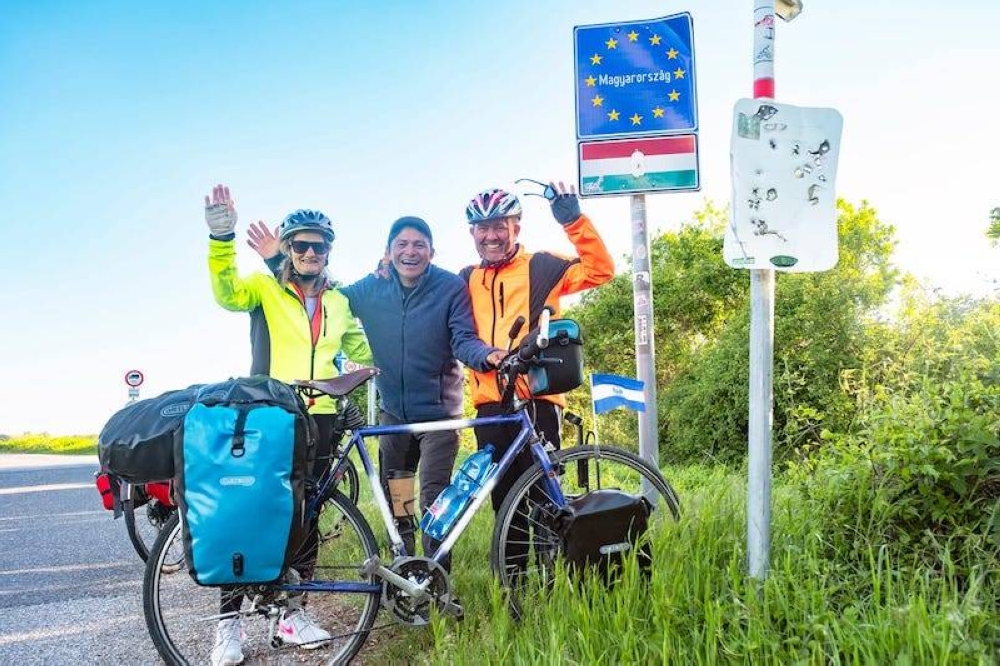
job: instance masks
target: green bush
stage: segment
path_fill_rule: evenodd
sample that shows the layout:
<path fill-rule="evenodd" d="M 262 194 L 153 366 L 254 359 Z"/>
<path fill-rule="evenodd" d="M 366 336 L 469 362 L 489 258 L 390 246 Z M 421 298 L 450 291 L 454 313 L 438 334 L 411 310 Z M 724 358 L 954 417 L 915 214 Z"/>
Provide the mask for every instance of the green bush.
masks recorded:
<path fill-rule="evenodd" d="M 828 527 L 843 547 L 879 543 L 916 552 L 933 553 L 942 542 L 963 541 L 970 547 L 1000 548 L 1000 334 L 1000 303 L 951 300 L 915 306 L 909 302 L 897 338 L 886 346 L 899 352 L 868 372 L 851 388 L 860 404 L 857 424 L 850 432 L 825 432 L 825 446 L 805 448 L 805 459 L 792 465 L 792 473 L 830 518 Z M 891 378 L 892 384 L 876 381 Z"/>
<path fill-rule="evenodd" d="M 546 602 L 528 609 L 520 623 L 510 620 L 503 597 L 482 565 L 488 549 L 485 530 L 462 542 L 464 563 L 455 567 L 457 590 L 466 604 L 466 619 L 460 623 L 436 617 L 432 622 L 433 642 L 417 652 L 372 655 L 371 662 L 390 663 L 395 659 L 428 664 L 944 664 L 989 664 L 1000 646 L 999 591 L 989 578 L 988 558 L 980 559 L 973 574 L 961 577 L 951 568 L 933 572 L 877 547 L 854 553 L 832 553 L 824 544 L 824 519 L 815 505 L 803 506 L 801 486 L 782 474 L 775 478 L 771 569 L 763 584 L 745 575 L 746 535 L 745 476 L 717 466 L 666 469 L 686 504 L 679 523 L 667 525 L 654 539 L 654 565 L 649 581 L 627 574 L 612 588 L 596 584 L 570 585 L 560 577 Z"/>
<path fill-rule="evenodd" d="M 708 203 L 691 223 L 652 239 L 650 260 L 653 284 L 658 400 L 657 411 L 662 459 L 672 462 L 711 460 L 737 463 L 744 458 L 747 444 L 749 349 L 749 273 L 727 267 L 722 259 L 722 240 L 728 213 Z M 774 425 L 776 457 L 781 458 L 805 442 L 818 442 L 821 428 L 841 429 L 854 419 L 855 400 L 841 388 L 841 373 L 859 368 L 866 358 L 870 328 L 867 324 L 886 302 L 899 277 L 891 264 L 894 231 L 865 203 L 855 206 L 839 201 L 840 260 L 835 270 L 811 274 L 779 274 L 776 285 L 775 306 Z M 588 370 L 635 376 L 631 275 L 625 274 L 587 295 L 571 313 L 583 326 Z M 616 441 L 635 440 L 635 415 L 615 413 L 602 418 L 601 431 Z M 589 411 L 585 395 L 571 396 L 571 408 Z"/>

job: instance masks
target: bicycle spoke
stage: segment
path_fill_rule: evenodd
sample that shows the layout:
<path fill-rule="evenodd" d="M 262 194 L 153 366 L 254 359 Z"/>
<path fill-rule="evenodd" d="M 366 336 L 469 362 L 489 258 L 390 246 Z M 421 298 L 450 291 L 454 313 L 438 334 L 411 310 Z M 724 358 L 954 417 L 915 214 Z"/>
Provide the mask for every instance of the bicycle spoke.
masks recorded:
<path fill-rule="evenodd" d="M 558 503 L 542 482 L 544 475 L 540 465 L 536 465 L 516 482 L 498 513 L 491 558 L 492 564 L 508 594 L 513 614 L 519 615 L 522 609 L 543 602 L 543 596 L 552 584 L 556 561 L 561 551 L 561 538 L 557 532 Z M 578 447 L 557 453 L 553 458 L 556 468 L 563 471 L 558 478 L 560 490 L 568 502 L 599 489 L 613 489 L 635 496 L 643 495 L 652 501 L 654 515 L 666 520 L 677 515 L 677 499 L 673 491 L 658 473 L 635 455 L 612 447 Z M 663 521 L 657 519 L 650 521 L 648 531 L 641 539 L 647 540 Z M 654 491 L 648 494 L 643 492 L 646 485 Z"/>
<path fill-rule="evenodd" d="M 168 664 L 204 663 L 211 652 L 219 619 L 239 616 L 244 633 L 243 652 L 249 663 L 312 664 L 343 663 L 354 655 L 366 639 L 379 608 L 378 593 L 341 592 L 325 589 L 312 590 L 307 593 L 283 592 L 277 586 L 264 585 L 245 586 L 225 591 L 196 585 L 185 570 L 169 576 L 156 569 L 156 563 L 166 561 L 178 549 L 183 549 L 180 529 L 174 519 L 155 550 L 154 566 L 148 567 L 144 589 L 144 609 L 151 634 L 159 652 Z M 299 551 L 299 558 L 289 572 L 289 582 L 295 583 L 299 577 L 313 584 L 328 582 L 371 583 L 373 578 L 361 576 L 362 563 L 377 553 L 377 546 L 369 528 L 352 503 L 338 494 L 325 505 L 319 524 L 332 521 L 342 526 L 337 539 L 322 541 L 314 534 L 311 540 L 314 556 L 307 556 L 308 540 Z M 311 618 L 332 636 L 314 649 L 288 651 L 283 645 L 273 646 L 270 639 L 279 613 L 304 604 Z"/>

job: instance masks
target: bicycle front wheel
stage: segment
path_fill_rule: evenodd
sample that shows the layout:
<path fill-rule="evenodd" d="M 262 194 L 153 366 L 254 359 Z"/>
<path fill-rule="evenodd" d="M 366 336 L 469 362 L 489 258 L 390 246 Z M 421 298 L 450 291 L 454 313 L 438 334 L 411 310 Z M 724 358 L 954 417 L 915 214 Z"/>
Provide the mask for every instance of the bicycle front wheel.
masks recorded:
<path fill-rule="evenodd" d="M 268 613 L 280 613 L 297 593 L 284 593 L 273 585 L 250 586 L 221 592 L 219 588 L 203 587 L 194 583 L 184 563 L 178 571 L 165 571 L 162 564 L 183 559 L 182 529 L 175 516 L 163 529 L 153 548 L 146 568 L 143 590 L 144 613 L 148 631 L 161 657 L 171 666 L 206 663 L 210 658 L 220 617 L 220 596 L 224 593 L 230 601 L 226 610 L 235 608 L 244 632 L 243 653 L 248 663 L 333 665 L 348 663 L 362 647 L 374 623 L 379 608 L 380 594 L 376 592 L 337 592 L 315 591 L 308 593 L 305 608 L 316 623 L 332 635 L 332 639 L 318 648 L 308 650 L 270 641 Z M 369 526 L 354 504 L 336 492 L 325 504 L 319 518 L 319 540 L 312 582 L 375 583 L 374 577 L 361 575 L 362 563 L 377 554 L 377 544 Z"/>
<path fill-rule="evenodd" d="M 497 513 L 491 552 L 491 565 L 502 587 L 506 589 L 513 614 L 519 616 L 523 608 L 540 602 L 552 580 L 561 545 L 559 537 L 552 528 L 557 508 L 554 500 L 540 483 L 544 473 L 537 462 L 516 481 Z M 552 454 L 552 464 L 559 475 L 557 480 L 565 499 L 569 500 L 597 490 L 614 489 L 638 496 L 643 494 L 651 505 L 648 533 L 653 534 L 666 522 L 679 519 L 679 500 L 671 486 L 655 468 L 638 456 L 626 450 L 611 446 L 578 446 Z"/>

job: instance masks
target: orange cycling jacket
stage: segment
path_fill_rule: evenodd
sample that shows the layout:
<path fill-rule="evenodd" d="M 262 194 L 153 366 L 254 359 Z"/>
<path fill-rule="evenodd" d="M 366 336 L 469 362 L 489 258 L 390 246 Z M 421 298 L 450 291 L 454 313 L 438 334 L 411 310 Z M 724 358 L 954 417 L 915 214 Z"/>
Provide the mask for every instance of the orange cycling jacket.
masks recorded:
<path fill-rule="evenodd" d="M 528 324 L 521 329 L 520 337 L 515 340 L 515 346 L 536 325 L 543 307 L 548 304 L 554 311 L 553 318 L 560 316 L 559 300 L 561 296 L 579 292 L 608 282 L 614 276 L 614 262 L 591 220 L 583 215 L 563 227 L 577 253 L 576 259 L 546 252 L 528 253 L 520 245 L 510 262 L 497 266 L 468 267 L 460 272 L 468 282 L 477 333 L 484 342 L 499 348 L 507 348 L 510 329 L 518 316 L 523 316 Z M 495 371 L 479 372 L 470 369 L 473 402 L 476 407 L 500 401 Z M 565 399 L 561 394 L 537 398 L 565 406 Z M 523 398 L 530 397 L 522 383 L 518 384 L 518 395 Z"/>

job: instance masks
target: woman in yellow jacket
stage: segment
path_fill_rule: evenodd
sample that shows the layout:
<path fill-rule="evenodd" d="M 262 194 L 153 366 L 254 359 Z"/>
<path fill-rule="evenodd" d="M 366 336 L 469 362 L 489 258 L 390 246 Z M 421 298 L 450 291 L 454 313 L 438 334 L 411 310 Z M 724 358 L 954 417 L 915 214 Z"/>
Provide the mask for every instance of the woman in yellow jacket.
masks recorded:
<path fill-rule="evenodd" d="M 280 227 L 279 236 L 282 251 L 286 257 L 277 278 L 262 272 L 243 277 L 237 274 L 235 243 L 236 210 L 228 187 L 217 185 L 210 198 L 205 196 L 206 219 L 210 232 L 208 261 L 213 292 L 217 302 L 228 310 L 252 312 L 252 373 L 268 375 L 285 382 L 301 379 L 323 379 L 337 376 L 333 358 L 342 349 L 351 360 L 370 365 L 372 357 L 367 341 L 351 311 L 346 298 L 332 286 L 326 271 L 331 246 L 335 236 L 331 221 L 319 211 L 299 210 L 287 216 Z M 331 638 L 331 634 L 318 625 L 302 610 L 283 613 L 277 630 L 284 642 L 315 648 Z M 317 425 L 319 433 L 313 478 L 317 478 L 330 460 L 335 407 L 331 398 L 325 396 L 310 402 L 309 410 Z M 213 666 L 242 663 L 243 659 L 240 619 L 236 617 L 220 620 L 211 660 Z M 315 563 L 315 540 L 302 547 L 306 553 L 295 566 L 304 578 L 309 578 Z M 242 595 L 223 591 L 221 614 L 236 612 L 242 604 Z"/>

